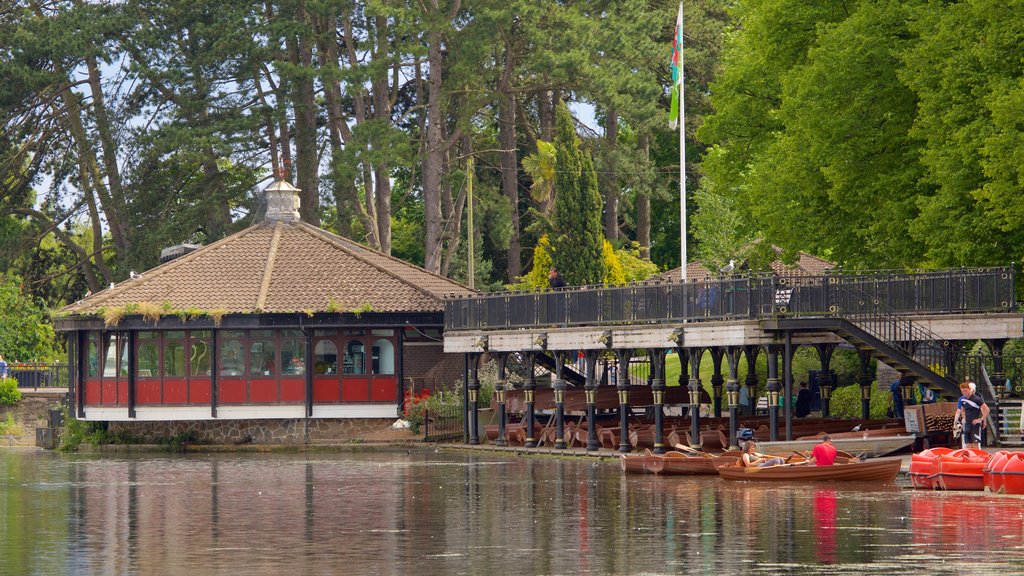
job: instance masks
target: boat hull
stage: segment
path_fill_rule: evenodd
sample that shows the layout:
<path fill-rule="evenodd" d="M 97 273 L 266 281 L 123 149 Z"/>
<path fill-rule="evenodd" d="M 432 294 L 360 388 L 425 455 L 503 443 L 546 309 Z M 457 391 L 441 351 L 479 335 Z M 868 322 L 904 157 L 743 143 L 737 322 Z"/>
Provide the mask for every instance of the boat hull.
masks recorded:
<path fill-rule="evenodd" d="M 670 451 L 663 455 L 654 455 L 649 462 L 650 467 L 648 471 L 656 474 L 677 475 L 712 475 L 717 474 L 718 468 L 720 466 L 737 462 L 739 457 L 734 454 L 728 454 L 717 457 L 699 456 L 691 456 L 675 451 Z"/>
<path fill-rule="evenodd" d="M 794 466 L 785 465 L 761 468 L 751 468 L 734 465 L 721 466 L 718 470 L 719 474 L 723 479 L 734 480 L 797 482 L 822 481 L 860 481 L 893 482 L 899 473 L 902 461 L 898 459 L 878 459 L 861 462 L 852 462 L 827 466 L 802 465 Z"/>

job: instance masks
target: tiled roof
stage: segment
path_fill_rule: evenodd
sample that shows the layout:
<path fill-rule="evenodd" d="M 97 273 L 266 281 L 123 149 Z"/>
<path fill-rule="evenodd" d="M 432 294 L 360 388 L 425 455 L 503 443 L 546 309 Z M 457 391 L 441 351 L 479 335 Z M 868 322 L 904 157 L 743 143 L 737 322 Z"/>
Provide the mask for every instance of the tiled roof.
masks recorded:
<path fill-rule="evenodd" d="M 463 296 L 475 293 L 461 284 L 302 222 L 266 222 L 247 229 L 127 280 L 66 307 L 61 312 L 65 314 L 93 315 L 104 307 L 146 303 L 162 306 L 166 303 L 173 309 L 224 310 L 228 313 L 361 311 L 368 312 L 435 312 L 443 310 L 443 296 L 453 294 Z"/>

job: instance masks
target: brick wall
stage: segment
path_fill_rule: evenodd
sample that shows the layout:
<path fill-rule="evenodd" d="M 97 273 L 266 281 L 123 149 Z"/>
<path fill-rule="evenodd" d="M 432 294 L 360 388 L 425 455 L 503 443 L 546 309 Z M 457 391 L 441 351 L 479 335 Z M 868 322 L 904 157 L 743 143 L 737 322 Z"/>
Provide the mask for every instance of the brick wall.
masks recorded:
<path fill-rule="evenodd" d="M 405 378 L 433 387 L 441 386 L 446 389 L 456 388 L 460 386 L 464 373 L 464 358 L 462 354 L 449 354 L 443 353 L 443 343 L 420 343 L 406 343 L 404 350 L 403 366 Z"/>

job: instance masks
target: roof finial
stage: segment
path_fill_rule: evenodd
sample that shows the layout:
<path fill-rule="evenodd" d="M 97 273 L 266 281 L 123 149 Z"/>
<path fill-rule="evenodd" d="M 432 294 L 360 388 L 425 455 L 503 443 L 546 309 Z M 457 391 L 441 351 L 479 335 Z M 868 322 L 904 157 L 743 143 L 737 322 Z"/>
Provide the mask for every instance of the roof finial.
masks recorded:
<path fill-rule="evenodd" d="M 264 222 L 295 222 L 300 221 L 299 207 L 300 205 L 299 190 L 285 180 L 280 170 L 275 176 L 275 181 L 264 190 L 267 204 L 267 211 L 264 218 Z"/>

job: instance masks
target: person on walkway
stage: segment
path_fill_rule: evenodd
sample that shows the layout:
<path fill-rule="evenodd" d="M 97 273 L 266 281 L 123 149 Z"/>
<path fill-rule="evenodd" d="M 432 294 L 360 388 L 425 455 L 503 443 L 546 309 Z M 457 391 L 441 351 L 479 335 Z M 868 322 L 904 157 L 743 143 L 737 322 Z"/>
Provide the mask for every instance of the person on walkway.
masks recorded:
<path fill-rule="evenodd" d="M 826 434 L 821 437 L 821 443 L 815 446 L 811 453 L 811 457 L 807 463 L 813 463 L 819 466 L 829 466 L 834 464 L 838 450 L 833 446 L 831 436 Z"/>
<path fill-rule="evenodd" d="M 972 387 L 971 381 L 960 384 L 960 389 L 963 395 L 961 408 L 963 420 L 963 435 L 966 448 L 980 448 L 982 437 L 982 432 L 986 426 L 986 422 L 990 410 L 982 397 L 976 393 L 976 386 Z"/>
<path fill-rule="evenodd" d="M 759 454 L 755 451 L 756 446 L 756 442 L 752 439 L 747 441 L 744 447 L 742 458 L 743 465 L 747 467 L 766 467 L 780 465 L 785 463 L 784 459 L 777 457 L 772 457 Z"/>
<path fill-rule="evenodd" d="M 8 366 L 4 359 L 2 355 L 0 355 L 0 379 L 6 379 L 8 376 Z"/>
<path fill-rule="evenodd" d="M 553 289 L 557 289 L 564 288 L 566 284 L 563 278 L 559 272 L 556 267 L 551 267 L 549 271 L 549 288 Z"/>
<path fill-rule="evenodd" d="M 800 382 L 795 404 L 795 416 L 799 418 L 805 417 L 809 415 L 811 411 L 811 405 L 812 395 L 806 382 Z"/>

